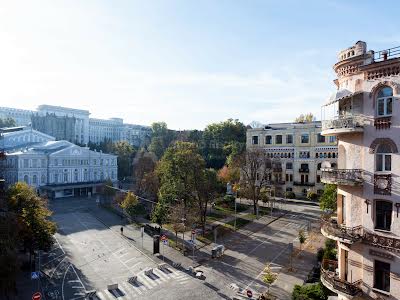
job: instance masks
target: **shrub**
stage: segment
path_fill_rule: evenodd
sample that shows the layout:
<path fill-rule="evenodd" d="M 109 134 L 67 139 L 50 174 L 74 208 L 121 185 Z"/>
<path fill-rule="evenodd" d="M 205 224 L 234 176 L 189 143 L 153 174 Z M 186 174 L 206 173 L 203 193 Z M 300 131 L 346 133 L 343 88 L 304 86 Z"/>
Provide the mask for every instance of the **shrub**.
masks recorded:
<path fill-rule="evenodd" d="M 225 195 L 223 198 L 223 202 L 229 204 L 234 203 L 235 199 L 235 196 L 231 195 Z"/>
<path fill-rule="evenodd" d="M 307 193 L 307 200 L 312 201 L 316 201 L 318 198 L 318 194 L 314 193 L 316 192 L 310 191 Z"/>
<path fill-rule="evenodd" d="M 309 284 L 301 286 L 296 284 L 292 293 L 292 300 L 323 300 L 327 299 L 328 295 L 327 294 L 326 288 L 323 287 L 321 283 L 318 283 L 314 284 Z"/>
<path fill-rule="evenodd" d="M 286 197 L 284 198 L 291 199 L 295 199 L 296 197 L 295 193 L 291 191 L 286 191 L 288 192 L 285 192 L 284 196 Z"/>

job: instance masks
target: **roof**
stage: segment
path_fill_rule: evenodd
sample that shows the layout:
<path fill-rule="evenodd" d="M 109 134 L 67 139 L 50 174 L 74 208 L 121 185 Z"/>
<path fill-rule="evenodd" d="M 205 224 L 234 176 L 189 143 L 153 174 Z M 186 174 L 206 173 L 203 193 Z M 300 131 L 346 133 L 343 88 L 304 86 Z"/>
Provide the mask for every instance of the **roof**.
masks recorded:
<path fill-rule="evenodd" d="M 324 106 L 330 105 L 338 101 L 350 98 L 356 95 L 363 93 L 362 91 L 354 92 L 352 92 L 347 89 L 339 89 L 330 96 Z"/>

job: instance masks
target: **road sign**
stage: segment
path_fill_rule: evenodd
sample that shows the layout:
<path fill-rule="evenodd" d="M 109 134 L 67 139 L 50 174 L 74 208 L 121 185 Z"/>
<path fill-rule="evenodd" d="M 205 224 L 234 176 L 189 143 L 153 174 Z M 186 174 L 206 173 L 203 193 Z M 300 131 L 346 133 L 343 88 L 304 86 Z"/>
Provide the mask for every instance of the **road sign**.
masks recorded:
<path fill-rule="evenodd" d="M 31 277 L 32 281 L 34 279 L 39 279 L 40 275 L 39 272 L 31 272 Z"/>
<path fill-rule="evenodd" d="M 252 298 L 253 294 L 251 290 L 247 290 L 247 292 L 246 293 L 249 298 Z"/>
<path fill-rule="evenodd" d="M 162 235 L 161 238 L 162 241 L 167 240 L 167 239 L 166 235 Z"/>
<path fill-rule="evenodd" d="M 196 234 L 196 230 L 194 228 L 192 231 L 193 236 L 194 235 Z"/>
<path fill-rule="evenodd" d="M 166 245 L 168 245 L 168 240 L 166 238 L 164 241 L 163 239 L 163 244 Z"/>
<path fill-rule="evenodd" d="M 33 294 L 32 299 L 33 300 L 41 300 L 42 296 L 40 292 L 37 292 Z"/>

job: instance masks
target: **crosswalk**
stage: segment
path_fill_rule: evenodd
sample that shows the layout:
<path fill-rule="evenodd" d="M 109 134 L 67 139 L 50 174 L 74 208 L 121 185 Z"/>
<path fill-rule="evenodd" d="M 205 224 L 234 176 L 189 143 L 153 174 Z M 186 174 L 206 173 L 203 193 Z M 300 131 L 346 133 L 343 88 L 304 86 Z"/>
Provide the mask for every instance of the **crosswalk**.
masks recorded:
<path fill-rule="evenodd" d="M 158 269 L 153 269 L 153 275 L 150 277 L 144 274 L 144 270 L 137 275 L 137 281 L 134 285 L 126 281 L 120 282 L 118 284 L 118 290 L 114 290 L 110 291 L 106 289 L 101 291 L 97 291 L 96 295 L 97 299 L 102 300 L 114 300 L 117 298 L 121 300 L 133 299 L 139 297 L 152 289 L 169 281 L 172 281 L 180 285 L 184 285 L 185 284 L 192 279 L 192 277 L 180 271 L 175 270 L 168 268 L 169 272 L 165 272 Z"/>

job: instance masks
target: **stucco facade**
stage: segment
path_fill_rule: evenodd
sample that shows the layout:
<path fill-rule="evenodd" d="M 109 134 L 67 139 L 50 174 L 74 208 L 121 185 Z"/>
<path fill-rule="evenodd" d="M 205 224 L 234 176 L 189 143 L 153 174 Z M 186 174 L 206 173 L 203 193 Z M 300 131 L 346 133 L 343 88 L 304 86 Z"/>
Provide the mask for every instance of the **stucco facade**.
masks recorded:
<path fill-rule="evenodd" d="M 354 46 L 340 52 L 334 68 L 337 75 L 335 82 L 337 90 L 323 107 L 322 134 L 328 136 L 334 135 L 338 137 L 338 169 L 327 168 L 322 171 L 322 181 L 338 185 L 337 217 L 324 220 L 322 228 L 323 234 L 337 241 L 338 245 L 337 271 L 334 262 L 324 262 L 321 280 L 326 286 L 338 294 L 338 299 L 400 299 L 400 220 L 399 216 L 400 204 L 400 158 L 397 151 L 400 146 L 400 102 L 400 59 L 396 52 L 396 48 L 378 52 L 368 51 L 366 43 L 358 41 Z"/>
<path fill-rule="evenodd" d="M 267 157 L 277 161 L 281 166 L 274 171 L 272 180 L 276 183 L 275 187 L 279 189 L 282 194 L 287 191 L 293 191 L 298 197 L 305 197 L 308 191 L 313 191 L 316 193 L 322 193 L 323 189 L 323 184 L 320 179 L 321 173 L 321 168 L 326 167 L 335 166 L 337 162 L 337 149 L 335 137 L 324 137 L 320 135 L 321 129 L 321 122 L 311 122 L 309 123 L 287 123 L 271 124 L 267 125 L 262 128 L 255 128 L 247 130 L 247 148 L 256 147 L 264 149 L 267 154 Z"/>

